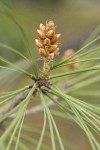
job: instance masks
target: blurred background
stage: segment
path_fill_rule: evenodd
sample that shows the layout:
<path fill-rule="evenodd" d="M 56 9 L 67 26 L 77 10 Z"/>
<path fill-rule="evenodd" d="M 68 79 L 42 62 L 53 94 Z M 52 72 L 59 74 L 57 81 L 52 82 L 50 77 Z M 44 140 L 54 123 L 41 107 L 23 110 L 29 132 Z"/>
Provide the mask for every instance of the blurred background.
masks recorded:
<path fill-rule="evenodd" d="M 33 48 L 35 49 L 34 39 L 37 38 L 36 30 L 41 22 L 45 24 L 47 20 L 52 20 L 54 21 L 57 28 L 58 33 L 61 33 L 62 35 L 60 42 L 61 42 L 61 53 L 65 50 L 69 48 L 77 49 L 81 47 L 84 42 L 96 27 L 99 26 L 100 22 L 100 15 L 99 17 L 100 11 L 100 1 L 98 0 L 69 0 L 4 0 L 2 1 L 11 8 L 13 12 L 23 25 L 27 31 L 29 37 L 31 42 L 33 43 Z M 21 51 L 25 48 L 23 43 L 17 26 L 13 23 L 12 19 L 9 19 L 9 16 L 5 15 L 5 13 L 0 13 L 0 41 L 2 41 L 8 44 L 13 46 Z M 0 7 L 2 8 L 4 12 L 3 6 Z"/>
<path fill-rule="evenodd" d="M 57 32 L 62 34 L 62 36 L 60 42 L 60 51 L 63 56 L 63 52 L 69 48 L 74 48 L 72 49 L 78 50 L 84 43 L 95 29 L 99 27 L 100 23 L 100 0 L 4 0 L 0 0 L 2 2 L 6 5 L 4 7 L 0 2 L 0 41 L 17 49 L 24 54 L 27 53 L 26 47 L 19 29 L 17 24 L 15 23 L 14 22 L 14 17 L 12 20 L 12 18 L 6 10 L 6 6 L 10 8 L 15 16 L 20 22 L 27 32 L 29 38 L 29 42 L 32 43 L 32 48 L 34 52 L 34 56 L 38 57 L 38 51 L 36 51 L 36 47 L 34 43 L 35 38 L 37 38 L 37 34 L 36 31 L 39 26 L 40 23 L 46 24 L 46 21 L 52 20 L 54 21 L 56 26 L 57 26 Z M 61 129 L 63 138 L 65 138 L 65 141 L 69 141 L 69 149 L 66 150 L 72 150 L 71 143 L 72 142 L 76 145 L 73 150 L 82 150 L 86 149 L 87 150 L 91 150 L 90 143 L 89 145 L 88 141 L 85 136 L 84 132 L 77 128 L 77 125 L 67 122 L 66 124 L 63 119 L 62 121 L 57 120 L 59 127 L 63 127 Z M 20 58 L 18 56 L 11 52 L 7 52 L 0 49 L 0 54 L 1 54 L 12 61 L 16 61 Z M 65 126 L 60 126 L 65 123 Z"/>

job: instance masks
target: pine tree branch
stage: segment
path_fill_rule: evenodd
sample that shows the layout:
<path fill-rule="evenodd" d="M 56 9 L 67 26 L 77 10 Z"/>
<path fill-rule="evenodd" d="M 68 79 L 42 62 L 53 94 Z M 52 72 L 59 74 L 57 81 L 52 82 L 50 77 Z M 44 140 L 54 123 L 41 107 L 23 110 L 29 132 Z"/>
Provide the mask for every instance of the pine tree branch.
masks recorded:
<path fill-rule="evenodd" d="M 22 92 L 16 96 L 14 97 L 16 98 L 14 98 L 4 106 L 2 110 L 0 110 L 0 117 L 1 117 L 10 111 L 14 108 L 21 102 L 25 99 L 33 86 L 34 85 L 29 85 L 27 89 L 26 89 Z M 36 92 L 36 90 L 35 90 L 33 94 L 37 93 Z"/>
<path fill-rule="evenodd" d="M 18 105 L 18 104 L 26 98 L 30 90 L 31 89 L 28 89 L 18 95 L 8 103 L 4 106 L 4 107 L 0 112 L 0 117 L 1 117 L 8 112 Z"/>
<path fill-rule="evenodd" d="M 29 115 L 38 113 L 42 111 L 43 111 L 43 107 L 42 104 L 40 104 L 36 106 L 31 108 L 26 111 L 26 115 Z M 51 101 L 47 101 L 47 106 L 50 107 L 55 106 L 55 103 L 50 100 Z M 16 117 L 16 113 L 15 113 L 11 115 L 10 118 L 15 118 Z"/>

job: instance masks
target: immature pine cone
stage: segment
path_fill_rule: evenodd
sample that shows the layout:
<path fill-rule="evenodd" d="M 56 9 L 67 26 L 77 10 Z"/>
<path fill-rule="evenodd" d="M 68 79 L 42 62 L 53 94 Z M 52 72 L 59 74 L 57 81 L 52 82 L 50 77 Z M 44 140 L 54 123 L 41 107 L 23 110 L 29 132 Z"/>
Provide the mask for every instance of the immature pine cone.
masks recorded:
<path fill-rule="evenodd" d="M 71 59 L 73 63 L 69 65 L 69 68 L 72 69 L 78 68 L 80 65 L 79 63 L 75 63 L 73 62 L 77 61 L 77 57 L 73 56 L 75 57 L 71 57 L 73 58 Z M 69 50 L 66 50 L 63 56 L 63 59 L 65 59 L 74 54 L 76 52 L 72 49 L 67 49 Z"/>
<path fill-rule="evenodd" d="M 35 43 L 38 47 L 39 48 L 39 52 L 41 56 L 42 57 L 46 58 L 48 61 L 52 61 L 53 60 L 55 56 L 59 55 L 59 50 L 58 45 L 57 43 L 61 35 L 62 34 L 55 34 L 55 29 L 54 22 L 52 21 L 48 21 L 50 22 L 47 22 L 46 26 L 42 24 L 41 23 L 39 29 L 37 29 L 37 32 L 39 39 L 35 39 Z"/>

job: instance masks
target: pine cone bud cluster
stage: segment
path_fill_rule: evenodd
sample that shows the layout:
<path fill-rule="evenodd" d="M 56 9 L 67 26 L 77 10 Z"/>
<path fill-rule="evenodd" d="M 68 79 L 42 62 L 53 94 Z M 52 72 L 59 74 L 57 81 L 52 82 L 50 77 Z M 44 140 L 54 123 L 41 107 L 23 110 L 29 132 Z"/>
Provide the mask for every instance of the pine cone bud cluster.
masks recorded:
<path fill-rule="evenodd" d="M 35 39 L 35 43 L 36 45 L 39 49 L 39 54 L 42 56 L 40 57 L 45 57 L 48 61 L 52 61 L 53 60 L 55 56 L 59 55 L 59 52 L 58 43 L 57 43 L 60 38 L 61 34 L 55 34 L 55 29 L 56 29 L 53 21 L 50 21 L 46 23 L 46 26 L 42 24 L 41 23 L 38 30 L 37 28 L 37 32 L 39 39 Z"/>
<path fill-rule="evenodd" d="M 73 62 L 77 61 L 77 59 L 74 55 L 74 57 L 71 58 L 73 59 L 71 59 L 73 63 L 71 64 L 69 66 L 70 69 L 74 69 L 79 67 L 81 65 L 79 63 L 75 63 Z M 63 56 L 63 59 L 65 59 L 74 54 L 76 52 L 72 49 L 67 49 L 69 50 L 66 50 Z"/>

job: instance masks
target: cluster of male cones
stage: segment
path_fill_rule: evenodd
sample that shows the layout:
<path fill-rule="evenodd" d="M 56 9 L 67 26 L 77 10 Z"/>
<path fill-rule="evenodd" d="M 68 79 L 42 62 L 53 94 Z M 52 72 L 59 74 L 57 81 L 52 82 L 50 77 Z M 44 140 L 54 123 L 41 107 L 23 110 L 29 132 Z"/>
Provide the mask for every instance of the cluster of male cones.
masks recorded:
<path fill-rule="evenodd" d="M 62 34 L 56 34 L 55 32 L 56 28 L 53 21 L 48 21 L 46 24 L 46 26 L 42 24 L 41 23 L 38 30 L 37 28 L 37 32 L 39 39 L 35 39 L 35 43 L 37 47 L 38 45 L 39 51 L 39 53 L 41 57 L 46 59 L 47 61 L 51 61 L 53 60 L 55 56 L 59 55 L 58 41 L 61 35 Z"/>

